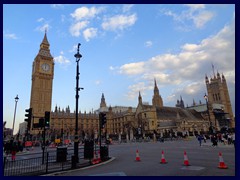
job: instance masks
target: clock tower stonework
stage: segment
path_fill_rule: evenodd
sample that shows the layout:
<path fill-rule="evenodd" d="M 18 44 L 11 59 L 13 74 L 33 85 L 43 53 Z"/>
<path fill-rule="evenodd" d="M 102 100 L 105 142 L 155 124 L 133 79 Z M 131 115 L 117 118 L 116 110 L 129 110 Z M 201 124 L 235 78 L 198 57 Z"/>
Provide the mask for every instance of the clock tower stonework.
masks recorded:
<path fill-rule="evenodd" d="M 54 61 L 49 49 L 50 45 L 47 39 L 47 38 L 46 31 L 42 42 L 40 45 L 40 49 L 34 60 L 32 67 L 32 82 L 31 91 L 30 104 L 30 108 L 32 108 L 32 113 L 34 118 L 32 120 L 30 133 L 35 134 L 39 132 L 35 130 L 31 127 L 33 127 L 33 123 L 38 123 L 39 119 L 39 117 L 44 117 L 45 115 L 45 111 L 47 111 L 51 112 L 52 93 L 52 89 L 54 73 Z"/>

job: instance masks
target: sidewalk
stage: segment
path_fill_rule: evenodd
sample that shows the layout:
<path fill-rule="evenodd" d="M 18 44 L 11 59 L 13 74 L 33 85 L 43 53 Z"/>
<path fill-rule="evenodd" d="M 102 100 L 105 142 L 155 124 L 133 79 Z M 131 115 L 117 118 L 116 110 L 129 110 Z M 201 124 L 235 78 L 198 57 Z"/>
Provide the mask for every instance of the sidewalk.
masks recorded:
<path fill-rule="evenodd" d="M 114 160 L 115 160 L 115 157 L 112 157 L 108 160 L 94 165 L 90 165 L 74 169 L 63 171 L 51 173 L 42 175 L 40 176 L 61 176 L 61 175 L 77 171 L 80 171 L 86 169 L 92 168 L 103 165 L 109 163 Z"/>
<path fill-rule="evenodd" d="M 230 145 L 219 142 L 218 141 L 218 146 L 216 147 L 223 147 L 230 148 L 234 148 L 234 146 L 235 145 L 231 144 Z M 212 146 L 212 142 L 209 140 L 207 140 L 205 144 L 205 142 L 202 142 L 202 146 L 210 146 L 215 147 L 217 146 Z"/>

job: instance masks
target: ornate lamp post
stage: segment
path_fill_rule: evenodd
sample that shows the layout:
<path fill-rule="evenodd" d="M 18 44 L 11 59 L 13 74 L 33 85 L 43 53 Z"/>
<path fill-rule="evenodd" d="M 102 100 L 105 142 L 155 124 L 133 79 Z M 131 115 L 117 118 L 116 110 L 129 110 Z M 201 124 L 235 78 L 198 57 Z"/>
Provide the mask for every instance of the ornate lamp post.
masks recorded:
<path fill-rule="evenodd" d="M 213 133 L 212 121 L 211 123 L 209 110 L 208 101 L 208 95 L 207 97 L 206 92 L 204 96 L 206 103 L 207 109 L 209 124 L 210 122 L 210 128 Z"/>
<path fill-rule="evenodd" d="M 82 56 L 79 52 L 79 48 L 81 44 L 79 42 L 77 52 L 74 56 L 76 59 L 77 64 L 76 71 L 76 97 L 75 95 L 76 99 L 76 116 L 75 131 L 74 148 L 75 163 L 74 161 L 73 166 L 76 167 L 76 163 L 79 161 L 78 154 L 78 145 L 79 141 L 78 132 L 78 102 L 79 96 L 78 92 L 81 91 L 79 90 L 84 88 L 79 88 L 79 63 L 80 59 Z"/>
<path fill-rule="evenodd" d="M 18 94 L 15 98 L 15 107 L 14 116 L 12 130 L 12 136 L 13 138 L 14 128 L 15 123 L 16 111 L 17 105 L 18 99 L 19 101 Z"/>

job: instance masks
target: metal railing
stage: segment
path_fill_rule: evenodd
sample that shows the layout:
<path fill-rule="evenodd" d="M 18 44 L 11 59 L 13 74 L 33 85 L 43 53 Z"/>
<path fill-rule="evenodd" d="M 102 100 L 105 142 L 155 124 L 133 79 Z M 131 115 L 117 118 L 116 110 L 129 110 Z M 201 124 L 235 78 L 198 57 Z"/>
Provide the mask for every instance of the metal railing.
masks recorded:
<path fill-rule="evenodd" d="M 72 157 L 74 154 L 73 149 L 71 149 L 66 152 L 67 151 L 58 152 L 57 148 L 56 151 L 49 151 L 44 154 L 44 161 L 43 163 L 42 153 L 38 153 L 30 154 L 33 156 L 39 156 L 37 157 L 32 157 L 30 155 L 21 155 L 23 159 L 16 160 L 14 161 L 10 160 L 9 161 L 10 157 L 4 157 L 3 160 L 3 175 L 6 176 L 34 176 L 46 174 L 56 172 L 68 170 L 73 169 L 72 162 Z M 91 159 L 88 159 L 84 158 L 84 151 L 87 151 L 86 146 L 85 148 L 81 147 L 80 149 L 79 147 L 79 161 L 76 168 L 84 167 L 87 166 L 91 165 Z M 94 150 L 95 152 L 99 150 L 99 146 L 94 146 Z"/>

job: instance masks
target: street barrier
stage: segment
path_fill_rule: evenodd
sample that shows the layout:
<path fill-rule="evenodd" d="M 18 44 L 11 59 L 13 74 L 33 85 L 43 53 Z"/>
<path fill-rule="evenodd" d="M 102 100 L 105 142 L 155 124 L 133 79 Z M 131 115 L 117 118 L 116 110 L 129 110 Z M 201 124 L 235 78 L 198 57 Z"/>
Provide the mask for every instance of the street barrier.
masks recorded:
<path fill-rule="evenodd" d="M 104 161 L 108 159 L 109 157 L 109 155 L 108 146 L 101 146 L 100 148 L 100 152 L 101 160 Z"/>
<path fill-rule="evenodd" d="M 56 156 L 57 156 L 56 161 L 59 162 L 66 162 L 67 158 L 67 147 L 58 147 L 56 153 L 57 153 Z"/>
<path fill-rule="evenodd" d="M 92 140 L 85 140 L 84 143 L 84 159 L 92 159 L 93 157 L 94 145 L 94 141 Z"/>

